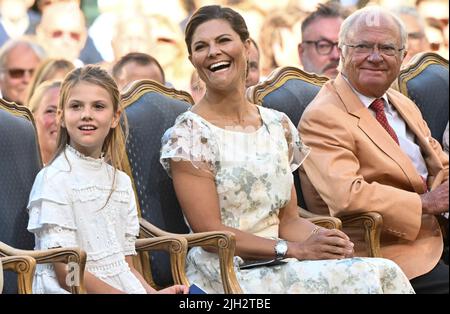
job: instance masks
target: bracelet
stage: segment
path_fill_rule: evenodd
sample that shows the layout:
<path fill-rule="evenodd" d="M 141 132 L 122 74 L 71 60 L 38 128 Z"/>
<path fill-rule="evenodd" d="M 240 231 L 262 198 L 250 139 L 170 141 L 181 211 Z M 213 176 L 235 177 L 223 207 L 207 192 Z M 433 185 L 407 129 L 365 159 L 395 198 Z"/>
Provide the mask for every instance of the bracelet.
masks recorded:
<path fill-rule="evenodd" d="M 318 234 L 319 230 L 323 227 L 317 226 L 312 230 L 311 235 Z"/>

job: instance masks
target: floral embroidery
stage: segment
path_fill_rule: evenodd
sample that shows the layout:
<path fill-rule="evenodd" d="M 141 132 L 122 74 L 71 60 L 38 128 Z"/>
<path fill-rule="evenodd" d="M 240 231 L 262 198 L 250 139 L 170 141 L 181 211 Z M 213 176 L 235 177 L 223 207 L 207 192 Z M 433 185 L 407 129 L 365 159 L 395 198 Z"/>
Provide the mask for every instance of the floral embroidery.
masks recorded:
<path fill-rule="evenodd" d="M 309 149 L 301 142 L 298 131 L 285 114 L 261 107 L 259 109 L 264 126 L 254 132 L 246 133 L 220 129 L 190 111 L 182 114 L 177 120 L 174 126 L 167 131 L 162 140 L 161 163 L 170 175 L 170 159 L 179 159 L 190 161 L 197 167 L 200 160 L 203 168 L 214 174 L 217 190 L 222 224 L 268 238 L 278 238 L 279 210 L 290 201 L 293 179 L 291 172 L 297 169 L 309 153 Z M 263 267 L 241 270 L 236 266 L 237 277 L 245 293 L 413 293 L 408 280 L 395 263 L 382 259 L 346 259 L 344 260 L 304 261 L 291 260 L 283 266 Z M 208 252 L 195 246 L 188 252 L 187 271 L 188 278 L 210 293 L 223 293 L 218 256 Z M 384 275 L 380 285 L 380 273 Z"/>

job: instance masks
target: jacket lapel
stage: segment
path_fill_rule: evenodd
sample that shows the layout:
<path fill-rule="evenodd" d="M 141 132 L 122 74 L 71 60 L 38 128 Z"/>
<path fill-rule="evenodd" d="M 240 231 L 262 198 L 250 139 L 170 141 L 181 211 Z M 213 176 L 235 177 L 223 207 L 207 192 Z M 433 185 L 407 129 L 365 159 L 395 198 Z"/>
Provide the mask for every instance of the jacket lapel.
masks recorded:
<path fill-rule="evenodd" d="M 386 156 L 395 162 L 403 172 L 416 192 L 421 193 L 425 192 L 422 180 L 409 157 L 403 152 L 399 146 L 391 137 L 388 133 L 370 113 L 369 109 L 365 107 L 341 74 L 339 74 L 335 81 L 336 90 L 343 104 L 346 108 L 348 113 L 358 118 L 358 126 L 379 149 L 384 152 Z M 411 121 L 407 121 L 408 125 L 413 124 Z M 416 129 L 413 134 L 418 134 Z M 401 112 L 402 117 L 406 116 Z"/>
<path fill-rule="evenodd" d="M 439 173 L 442 168 L 439 162 L 432 162 L 435 160 L 433 151 L 429 143 L 430 138 L 424 136 L 418 125 L 417 120 L 412 117 L 414 117 L 413 113 L 409 112 L 404 106 L 399 105 L 400 101 L 397 96 L 392 93 L 388 91 L 387 94 L 390 102 L 396 109 L 402 117 L 407 125 L 409 129 L 415 136 L 416 143 L 420 148 L 425 161 L 426 161 L 427 167 L 429 173 L 429 177 L 434 177 Z"/>

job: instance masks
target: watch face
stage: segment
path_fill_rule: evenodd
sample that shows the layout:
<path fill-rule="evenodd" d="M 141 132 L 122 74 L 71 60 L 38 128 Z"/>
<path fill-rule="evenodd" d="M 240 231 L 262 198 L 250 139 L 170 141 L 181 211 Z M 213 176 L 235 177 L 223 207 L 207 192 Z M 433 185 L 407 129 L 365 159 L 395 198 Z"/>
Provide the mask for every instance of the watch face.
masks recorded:
<path fill-rule="evenodd" d="M 286 241 L 280 241 L 276 244 L 275 248 L 277 256 L 278 257 L 282 257 L 287 253 L 288 247 L 288 246 Z"/>

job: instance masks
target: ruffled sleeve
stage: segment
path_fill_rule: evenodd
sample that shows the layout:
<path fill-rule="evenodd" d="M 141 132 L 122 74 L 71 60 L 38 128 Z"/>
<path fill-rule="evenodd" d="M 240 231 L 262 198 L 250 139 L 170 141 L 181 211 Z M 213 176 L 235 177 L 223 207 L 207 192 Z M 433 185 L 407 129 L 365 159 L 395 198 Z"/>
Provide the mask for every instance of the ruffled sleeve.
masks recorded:
<path fill-rule="evenodd" d="M 71 204 L 67 192 L 64 176 L 55 173 L 48 168 L 44 168 L 37 176 L 34 183 L 30 194 L 28 206 L 29 215 L 28 230 L 36 235 L 36 249 L 45 249 L 57 247 L 62 247 L 77 246 L 76 230 L 77 230 Z"/>
<path fill-rule="evenodd" d="M 309 154 L 310 148 L 303 143 L 300 137 L 298 130 L 287 116 L 283 112 L 282 114 L 281 122 L 284 130 L 285 137 L 288 145 L 288 151 L 291 171 L 296 171 L 303 162 Z"/>
<path fill-rule="evenodd" d="M 135 245 L 136 239 L 139 234 L 139 223 L 136 202 L 135 194 L 132 188 L 131 180 L 128 177 L 130 196 L 130 201 L 128 209 L 126 226 L 125 237 L 125 242 L 123 246 L 124 256 L 132 255 L 136 255 Z"/>
<path fill-rule="evenodd" d="M 209 127 L 198 118 L 194 117 L 194 113 L 186 112 L 177 118 L 175 125 L 166 131 L 162 138 L 162 145 L 160 161 L 162 165 L 171 177 L 170 160 L 177 161 L 190 161 L 195 168 L 209 172 L 216 175 L 216 159 L 218 155 L 218 148 L 217 143 Z"/>

